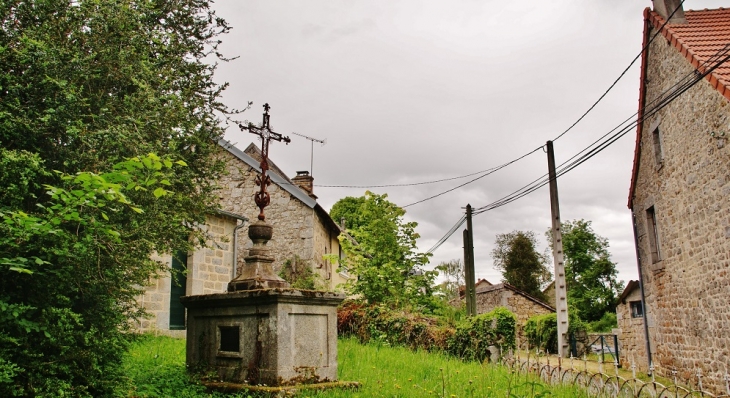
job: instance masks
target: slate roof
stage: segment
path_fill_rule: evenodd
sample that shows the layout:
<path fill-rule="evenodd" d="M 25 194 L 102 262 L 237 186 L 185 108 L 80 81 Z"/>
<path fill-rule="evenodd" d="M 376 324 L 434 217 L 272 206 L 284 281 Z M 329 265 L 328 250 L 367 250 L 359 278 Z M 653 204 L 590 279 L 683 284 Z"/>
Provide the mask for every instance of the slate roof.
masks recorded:
<path fill-rule="evenodd" d="M 337 233 L 341 232 L 341 228 L 329 215 L 314 198 L 311 197 L 295 183 L 269 158 L 269 172 L 268 174 L 273 182 L 311 208 L 313 208 L 325 223 L 328 228 Z M 260 149 L 252 142 L 243 152 L 232 143 L 224 139 L 219 139 L 218 144 L 234 156 L 248 165 L 257 172 L 261 173 L 260 162 L 262 154 Z"/>
<path fill-rule="evenodd" d="M 661 31 L 661 35 L 700 72 L 704 72 L 708 69 L 706 64 L 717 52 L 730 43 L 730 9 L 725 8 L 718 9 L 688 10 L 684 13 L 687 23 L 668 23 Z M 730 62 L 726 62 L 711 73 L 706 78 L 715 89 L 730 101 Z M 649 37 L 649 26 L 656 30 L 663 26 L 665 21 L 659 14 L 647 7 L 644 12 L 645 23 L 643 48 L 646 48 Z M 643 122 L 637 126 L 637 133 L 632 178 L 627 207 L 632 208 L 635 185 L 638 171 L 639 154 Z M 639 106 L 639 120 L 643 119 L 643 108 L 645 101 L 645 88 L 647 61 L 647 49 L 642 55 Z"/>

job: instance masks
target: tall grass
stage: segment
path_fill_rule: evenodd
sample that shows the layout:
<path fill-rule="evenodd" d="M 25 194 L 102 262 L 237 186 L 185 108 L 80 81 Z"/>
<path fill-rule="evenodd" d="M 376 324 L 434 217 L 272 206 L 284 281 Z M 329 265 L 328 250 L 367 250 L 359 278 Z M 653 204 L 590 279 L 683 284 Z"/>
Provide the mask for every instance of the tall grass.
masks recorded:
<path fill-rule="evenodd" d="M 413 352 L 408 349 L 375 344 L 361 345 L 354 339 L 341 339 L 338 344 L 339 380 L 361 382 L 360 390 L 303 391 L 297 396 L 330 398 L 341 397 L 544 397 L 588 397 L 584 390 L 562 387 L 548 386 L 534 378 L 512 373 L 506 367 L 495 365 L 463 362 L 445 355 L 423 352 Z M 185 371 L 185 340 L 146 336 L 134 345 L 125 362 L 125 367 L 132 386 L 127 395 L 137 397 L 222 397 L 222 394 L 208 394 L 199 382 L 191 381 Z M 237 397 L 249 397 L 246 393 Z"/>

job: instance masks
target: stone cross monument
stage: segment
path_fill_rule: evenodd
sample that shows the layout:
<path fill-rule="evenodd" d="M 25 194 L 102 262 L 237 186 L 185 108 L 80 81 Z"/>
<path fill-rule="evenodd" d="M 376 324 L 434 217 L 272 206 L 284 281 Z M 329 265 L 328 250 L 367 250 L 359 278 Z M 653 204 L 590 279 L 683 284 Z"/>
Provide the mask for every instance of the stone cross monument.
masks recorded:
<path fill-rule="evenodd" d="M 269 105 L 265 103 L 263 123 L 259 126 L 238 126 L 262 138 L 261 174 L 257 176 L 256 183 L 260 188 L 253 198 L 260 210 L 257 221 L 249 226 L 248 234 L 253 243 L 237 277 L 229 282 L 227 292 L 182 297 L 181 301 L 187 309 L 187 348 L 186 362 L 190 370 L 205 373 L 215 372 L 220 380 L 254 388 L 258 385 L 281 386 L 333 382 L 337 380 L 337 323 L 336 308 L 345 296 L 340 293 L 292 289 L 288 283 L 273 272 L 274 258 L 266 245 L 273 235 L 273 227 L 265 221 L 264 209 L 271 200 L 266 188 L 271 182 L 268 173 L 268 149 L 271 140 L 289 142 L 289 138 L 273 132 L 269 123 Z"/>
<path fill-rule="evenodd" d="M 268 157 L 270 140 L 282 141 L 288 144 L 290 139 L 275 132 L 271 129 L 269 111 L 270 107 L 267 102 L 264 106 L 263 120 L 259 128 L 250 123 L 246 126 L 239 125 L 241 131 L 246 130 L 261 137 L 262 143 L 262 158 L 260 164 L 261 174 L 257 175 L 255 181 L 260 188 L 256 193 L 254 199 L 260 210 L 258 221 L 250 225 L 248 234 L 253 243 L 253 247 L 249 250 L 249 254 L 245 259 L 245 265 L 238 270 L 236 278 L 229 283 L 227 291 L 249 290 L 271 288 L 285 288 L 290 286 L 287 282 L 274 273 L 272 265 L 275 258 L 270 254 L 270 250 L 266 245 L 273 235 L 273 227 L 265 221 L 264 208 L 270 204 L 270 196 L 266 188 L 272 183 L 268 173 Z"/>

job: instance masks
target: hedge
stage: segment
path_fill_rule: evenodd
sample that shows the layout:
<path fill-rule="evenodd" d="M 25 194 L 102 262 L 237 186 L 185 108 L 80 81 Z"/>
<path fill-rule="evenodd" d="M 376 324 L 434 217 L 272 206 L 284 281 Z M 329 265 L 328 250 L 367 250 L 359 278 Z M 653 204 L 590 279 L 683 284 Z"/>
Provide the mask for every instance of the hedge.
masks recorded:
<path fill-rule="evenodd" d="M 515 316 L 505 308 L 498 308 L 491 312 L 464 320 L 454 327 L 445 324 L 438 318 L 410 312 L 402 309 L 395 310 L 382 305 L 370 305 L 351 301 L 343 304 L 338 310 L 338 332 L 340 336 L 353 336 L 363 343 L 375 341 L 395 346 L 405 346 L 415 350 L 419 349 L 444 352 L 466 360 L 475 360 L 482 361 L 489 356 L 489 346 L 496 346 L 506 349 L 515 347 Z"/>

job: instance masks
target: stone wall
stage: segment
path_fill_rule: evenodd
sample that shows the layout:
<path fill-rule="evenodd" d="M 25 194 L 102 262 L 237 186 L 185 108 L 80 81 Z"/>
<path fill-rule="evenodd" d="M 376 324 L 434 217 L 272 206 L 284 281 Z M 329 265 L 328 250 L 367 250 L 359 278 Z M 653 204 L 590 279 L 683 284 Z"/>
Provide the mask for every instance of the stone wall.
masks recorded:
<path fill-rule="evenodd" d="M 237 220 L 226 216 L 209 216 L 203 227 L 208 238 L 206 242 L 208 248 L 199 250 L 187 256 L 186 294 L 193 295 L 220 293 L 225 291 L 233 273 L 233 251 L 232 244 L 233 232 Z M 151 279 L 150 284 L 145 288 L 145 292 L 139 299 L 140 304 L 146 309 L 150 317 L 141 321 L 139 327 L 141 332 L 166 331 L 170 328 L 170 311 L 172 278 L 169 271 Z M 157 255 L 152 258 L 171 267 L 173 257 L 169 255 Z"/>
<path fill-rule="evenodd" d="M 646 352 L 643 317 L 632 318 L 630 303 L 632 302 L 641 301 L 640 289 L 638 287 L 625 297 L 624 302 L 618 304 L 616 309 L 618 326 L 619 354 L 621 365 L 624 369 L 631 369 L 632 362 L 640 369 L 648 369 L 648 360 Z"/>
<path fill-rule="evenodd" d="M 486 313 L 491 311 L 497 307 L 505 307 L 516 315 L 517 321 L 517 337 L 519 342 L 525 341 L 524 338 L 523 328 L 529 318 L 533 316 L 556 312 L 545 304 L 539 303 L 535 300 L 507 287 L 503 284 L 498 284 L 481 289 L 476 291 L 476 305 L 478 314 Z"/>
<path fill-rule="evenodd" d="M 226 162 L 226 173 L 218 182 L 220 189 L 218 193 L 222 209 L 226 212 L 249 218 L 248 222 L 237 231 L 237 240 L 234 246 L 234 230 L 242 222 L 227 215 L 210 216 L 203 227 L 208 236 L 207 247 L 190 254 L 187 259 L 188 274 L 186 284 L 186 295 L 196 295 L 226 292 L 228 282 L 236 275 L 245 263 L 244 259 L 252 243 L 248 237 L 248 225 L 257 219 L 259 210 L 254 201 L 254 195 L 258 188 L 255 183 L 257 171 L 222 147 L 218 155 Z M 268 244 L 275 259 L 274 271 L 278 273 L 285 261 L 299 258 L 321 276 L 326 288 L 332 290 L 346 279 L 335 272 L 337 266 L 325 262 L 322 255 L 332 253 L 339 254 L 340 250 L 336 232 L 326 226 L 325 217 L 274 182 L 267 187 L 271 198 L 270 205 L 265 209 L 266 221 L 274 225 L 274 236 Z M 152 280 L 139 301 L 152 316 L 139 324 L 140 331 L 167 331 L 169 327 L 171 278 L 168 273 Z M 172 255 L 155 257 L 171 267 Z M 234 257 L 234 247 L 239 253 Z"/>
<path fill-rule="evenodd" d="M 313 209 L 309 207 L 277 184 L 273 183 L 267 189 L 271 198 L 269 206 L 265 208 L 266 221 L 274 227 L 274 233 L 272 239 L 268 244 L 275 259 L 274 264 L 274 269 L 278 274 L 284 261 L 298 257 L 309 264 L 313 264 L 314 233 L 313 228 L 315 215 Z M 221 148 L 220 156 L 225 160 L 227 173 L 218 181 L 221 188 L 219 192 L 221 206 L 223 210 L 246 217 L 250 222 L 254 222 L 259 214 L 259 210 L 254 201 L 254 194 L 259 190 L 255 183 L 257 171 L 227 151 Z M 244 264 L 244 258 L 252 244 L 248 236 L 248 228 L 244 227 L 238 233 L 238 247 L 244 249 L 243 255 L 239 256 L 239 267 Z"/>
<path fill-rule="evenodd" d="M 730 366 L 730 335 L 727 327 L 730 320 L 730 205 L 730 149 L 727 138 L 730 134 L 730 103 L 704 79 L 644 123 L 632 210 L 637 220 L 641 272 L 644 280 L 650 338 L 653 360 L 659 374 L 666 375 L 675 367 L 679 370 L 678 378 L 692 380 L 697 369 L 701 369 L 705 385 L 718 390 L 724 389 L 723 375 Z M 647 103 L 693 70 L 689 62 L 662 38 L 651 43 L 648 60 L 646 95 Z M 653 207 L 656 220 L 660 260 L 655 262 L 651 255 L 651 224 L 647 219 L 647 210 Z M 653 126 L 659 126 L 663 156 L 661 163 L 657 162 L 654 152 Z"/>

